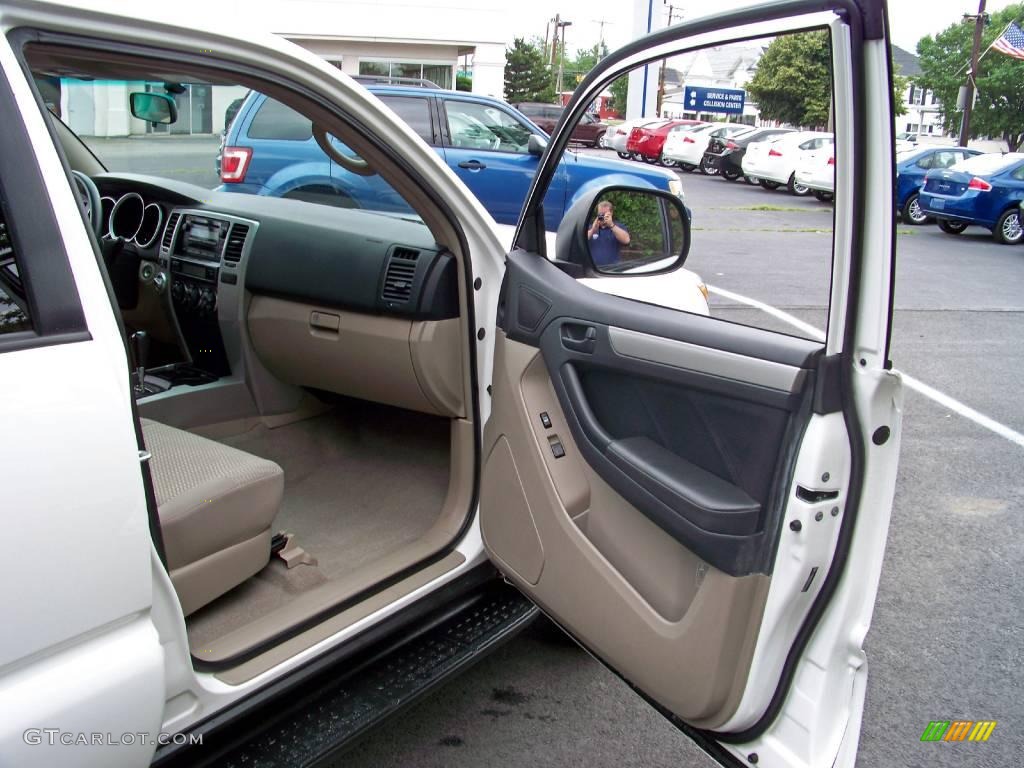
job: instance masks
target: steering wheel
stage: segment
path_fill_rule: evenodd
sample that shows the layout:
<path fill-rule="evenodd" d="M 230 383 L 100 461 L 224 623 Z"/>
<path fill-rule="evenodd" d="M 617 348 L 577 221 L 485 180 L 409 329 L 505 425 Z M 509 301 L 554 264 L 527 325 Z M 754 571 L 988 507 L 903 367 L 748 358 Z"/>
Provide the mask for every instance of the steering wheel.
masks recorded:
<path fill-rule="evenodd" d="M 93 229 L 98 239 L 102 239 L 104 227 L 102 205 L 100 194 L 95 184 L 89 176 L 76 170 L 71 170 L 74 180 L 82 195 L 82 202 Z"/>

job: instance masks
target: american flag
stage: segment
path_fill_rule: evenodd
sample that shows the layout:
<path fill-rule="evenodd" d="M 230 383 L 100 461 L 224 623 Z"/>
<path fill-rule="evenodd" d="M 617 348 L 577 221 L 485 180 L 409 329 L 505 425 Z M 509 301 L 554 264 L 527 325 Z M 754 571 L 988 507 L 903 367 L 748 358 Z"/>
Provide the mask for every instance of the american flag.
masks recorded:
<path fill-rule="evenodd" d="M 1011 22 L 1001 36 L 994 41 L 992 47 L 1000 52 L 1018 59 L 1024 60 L 1024 31 L 1015 23 Z"/>

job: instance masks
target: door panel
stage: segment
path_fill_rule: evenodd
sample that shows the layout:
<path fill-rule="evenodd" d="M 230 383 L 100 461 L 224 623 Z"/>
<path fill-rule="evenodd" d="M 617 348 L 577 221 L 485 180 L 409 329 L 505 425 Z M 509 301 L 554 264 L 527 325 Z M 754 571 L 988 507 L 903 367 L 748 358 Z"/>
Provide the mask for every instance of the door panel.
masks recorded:
<path fill-rule="evenodd" d="M 733 576 L 770 572 L 773 537 L 781 510 L 780 483 L 791 455 L 782 449 L 807 417 L 820 344 L 665 309 L 585 289 L 550 263 L 516 251 L 508 257 L 501 322 L 509 337 L 538 346 L 572 436 L 584 461 L 627 502 L 705 562 Z M 537 321 L 538 307 L 559 308 L 558 318 L 548 309 Z"/>
<path fill-rule="evenodd" d="M 550 379 L 542 352 L 500 334 L 496 340 L 492 414 L 485 431 L 485 460 L 481 499 L 483 536 L 490 553 L 510 578 L 531 584 L 530 595 L 576 637 L 585 638 L 593 651 L 615 669 L 632 671 L 631 682 L 687 721 L 710 728 L 726 722 L 739 704 L 770 582 L 766 575 L 732 576 L 707 564 L 620 495 L 585 462 Z M 556 460 L 549 446 L 555 435 L 565 450 L 565 457 Z M 547 413 L 553 426 L 545 429 L 538 414 Z"/>

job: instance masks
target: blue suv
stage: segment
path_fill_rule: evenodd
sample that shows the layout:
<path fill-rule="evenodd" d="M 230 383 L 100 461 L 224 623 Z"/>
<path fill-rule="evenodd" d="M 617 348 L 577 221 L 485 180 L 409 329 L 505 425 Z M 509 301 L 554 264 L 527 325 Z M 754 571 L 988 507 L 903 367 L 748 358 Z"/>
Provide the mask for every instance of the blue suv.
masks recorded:
<path fill-rule="evenodd" d="M 536 170 L 547 134 L 511 106 L 492 98 L 462 92 L 428 88 L 377 85 L 368 89 L 400 116 L 422 139 L 432 146 L 500 224 L 515 224 Z M 220 160 L 222 191 L 307 199 L 344 206 L 401 212 L 412 210 L 379 175 L 363 176 L 350 172 L 328 157 L 313 138 L 311 120 L 261 93 L 249 93 L 226 132 Z M 674 172 L 573 152 L 566 152 L 545 199 L 545 227 L 550 231 L 556 230 L 566 210 L 593 185 L 616 183 L 608 175 L 622 175 L 623 183 L 646 184 L 682 196 L 682 184 Z M 341 154 L 352 155 L 352 150 L 332 139 Z"/>

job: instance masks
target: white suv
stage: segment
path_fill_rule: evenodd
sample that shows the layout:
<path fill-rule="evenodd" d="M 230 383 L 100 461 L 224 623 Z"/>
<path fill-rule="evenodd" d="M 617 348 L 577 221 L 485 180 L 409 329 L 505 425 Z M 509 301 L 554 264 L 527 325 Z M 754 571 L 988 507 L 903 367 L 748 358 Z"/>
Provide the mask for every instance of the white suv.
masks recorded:
<path fill-rule="evenodd" d="M 887 360 L 893 219 L 886 19 L 882 0 L 774 4 L 673 26 L 609 55 L 580 84 L 543 156 L 511 243 L 503 242 L 482 205 L 413 127 L 350 78 L 310 52 L 227 18 L 183 16 L 173 7 L 125 9 L 0 0 L 0 359 L 5 553 L 0 560 L 0 753 L 10 766 L 127 766 L 265 763 L 309 766 L 460 670 L 543 611 L 720 759 L 776 766 L 853 765 L 862 718 L 867 668 L 862 642 L 871 617 L 896 482 L 902 386 Z M 827 339 L 811 340 L 644 302 L 643 291 L 594 289 L 673 274 L 691 251 L 691 229 L 680 198 L 617 173 L 595 183 L 565 216 L 549 253 L 541 209 L 575 125 L 609 82 L 644 63 L 688 49 L 815 28 L 829 30 L 833 70 L 852 76 L 834 102 L 840 149 L 832 304 Z M 190 148 L 209 146 L 195 173 L 209 173 L 219 127 L 187 143 L 175 136 L 204 98 L 228 105 L 252 88 L 299 114 L 292 141 L 313 140 L 337 163 L 415 211 L 355 207 L 325 190 L 290 199 L 224 193 L 173 175 Z M 244 151 L 223 154 L 222 173 L 235 173 L 248 161 Z M 436 114 L 418 128 L 447 128 Z"/>

